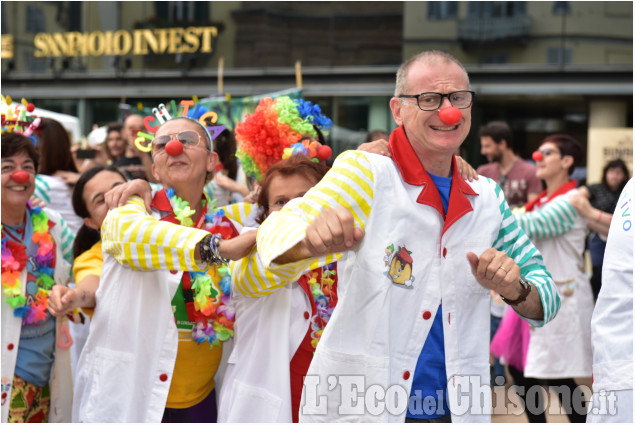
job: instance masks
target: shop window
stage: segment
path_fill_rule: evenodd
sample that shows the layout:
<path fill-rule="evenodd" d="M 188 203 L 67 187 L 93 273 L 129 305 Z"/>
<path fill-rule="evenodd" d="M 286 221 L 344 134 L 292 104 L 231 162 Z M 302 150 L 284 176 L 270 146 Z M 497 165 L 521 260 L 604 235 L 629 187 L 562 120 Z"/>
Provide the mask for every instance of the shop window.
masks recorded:
<path fill-rule="evenodd" d="M 567 1 L 554 1 L 552 7 L 552 13 L 555 15 L 566 15 L 570 13 L 571 11 L 571 2 Z"/>
<path fill-rule="evenodd" d="M 450 1 L 435 1 L 431 2 L 428 2 L 428 19 L 430 20 L 457 19 L 458 2 Z"/>
<path fill-rule="evenodd" d="M 572 53 L 573 53 L 571 48 L 553 47 L 549 47 L 547 50 L 547 63 L 552 65 L 565 64 L 570 64 L 572 61 Z"/>
<path fill-rule="evenodd" d="M 41 8 L 37 6 L 33 5 L 28 5 L 26 9 L 26 32 L 37 33 L 44 32 L 46 31 L 45 18 L 44 14 Z M 3 22 L 4 20 L 4 13 L 3 15 Z M 4 21 L 3 24 L 4 27 Z"/>
<path fill-rule="evenodd" d="M 40 73 L 45 73 L 48 69 L 47 62 L 47 58 L 38 58 L 34 57 L 32 52 L 24 52 L 23 56 L 25 65 L 28 72 Z"/>
<path fill-rule="evenodd" d="M 468 16 L 471 18 L 501 18 L 525 15 L 526 11 L 526 2 L 516 1 L 484 1 L 482 2 L 468 2 Z"/>
<path fill-rule="evenodd" d="M 209 2 L 204 2 L 170 1 L 167 2 L 161 1 L 154 2 L 156 15 L 161 19 L 170 23 L 183 22 L 197 22 L 195 21 L 205 22 L 209 17 Z"/>
<path fill-rule="evenodd" d="M 82 31 L 82 2 L 69 2 L 68 17 L 69 22 L 68 27 L 69 31 Z"/>
<path fill-rule="evenodd" d="M 9 34 L 8 30 L 7 29 L 6 15 L 5 6 L 5 2 L 3 2 L 0 6 L 0 21 L 1 33 L 4 34 Z"/>
<path fill-rule="evenodd" d="M 484 55 L 480 58 L 479 63 L 482 64 L 501 64 L 508 63 L 509 59 L 509 53 L 505 52 L 500 52 L 498 53 L 492 53 Z"/>

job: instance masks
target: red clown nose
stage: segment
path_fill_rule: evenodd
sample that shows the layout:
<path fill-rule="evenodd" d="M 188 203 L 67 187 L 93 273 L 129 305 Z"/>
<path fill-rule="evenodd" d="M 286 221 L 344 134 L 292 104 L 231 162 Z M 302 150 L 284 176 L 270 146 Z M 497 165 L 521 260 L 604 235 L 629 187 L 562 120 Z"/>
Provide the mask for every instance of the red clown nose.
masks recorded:
<path fill-rule="evenodd" d="M 17 171 L 16 171 L 11 174 L 11 178 L 18 183 L 22 184 L 27 182 L 28 181 L 30 176 L 28 172 L 23 170 L 19 170 Z"/>
<path fill-rule="evenodd" d="M 323 146 L 320 146 L 317 152 L 317 158 L 320 160 L 324 161 L 328 160 L 331 156 L 332 154 L 332 150 L 329 146 L 325 145 L 321 145 Z"/>
<path fill-rule="evenodd" d="M 458 108 L 454 107 L 447 107 L 439 110 L 439 117 L 444 124 L 450 125 L 454 125 L 458 124 L 462 116 L 461 112 Z"/>
<path fill-rule="evenodd" d="M 532 155 L 532 159 L 537 162 L 543 160 L 543 156 L 541 152 L 539 151 L 534 151 Z"/>
<path fill-rule="evenodd" d="M 172 156 L 176 156 L 180 155 L 183 151 L 183 145 L 180 141 L 176 140 L 172 140 L 166 144 L 165 150 L 168 155 Z"/>

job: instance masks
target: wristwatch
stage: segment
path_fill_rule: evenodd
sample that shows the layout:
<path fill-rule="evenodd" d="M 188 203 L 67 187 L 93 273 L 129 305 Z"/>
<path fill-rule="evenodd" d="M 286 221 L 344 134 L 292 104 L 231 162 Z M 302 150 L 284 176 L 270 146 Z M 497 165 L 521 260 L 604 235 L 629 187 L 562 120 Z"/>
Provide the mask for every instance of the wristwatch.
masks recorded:
<path fill-rule="evenodd" d="M 526 300 L 531 291 L 532 285 L 525 279 L 521 276 L 519 279 L 519 282 L 523 289 L 519 297 L 515 300 L 511 300 L 507 299 L 501 295 L 501 299 L 506 303 L 511 306 L 515 306 L 521 303 Z"/>

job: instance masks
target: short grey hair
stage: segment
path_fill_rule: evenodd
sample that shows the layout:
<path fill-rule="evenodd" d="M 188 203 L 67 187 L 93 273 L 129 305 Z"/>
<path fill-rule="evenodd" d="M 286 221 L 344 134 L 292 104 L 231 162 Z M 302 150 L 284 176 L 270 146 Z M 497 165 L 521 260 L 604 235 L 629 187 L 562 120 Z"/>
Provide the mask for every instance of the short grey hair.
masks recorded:
<path fill-rule="evenodd" d="M 427 63 L 432 63 L 436 61 L 442 61 L 446 63 L 454 63 L 460 67 L 465 73 L 469 88 L 469 76 L 463 65 L 453 56 L 446 52 L 438 50 L 430 50 L 421 52 L 404 62 L 397 71 L 396 76 L 396 82 L 394 96 L 396 97 L 400 95 L 407 94 L 408 89 L 407 82 L 407 75 L 412 65 L 420 61 Z"/>

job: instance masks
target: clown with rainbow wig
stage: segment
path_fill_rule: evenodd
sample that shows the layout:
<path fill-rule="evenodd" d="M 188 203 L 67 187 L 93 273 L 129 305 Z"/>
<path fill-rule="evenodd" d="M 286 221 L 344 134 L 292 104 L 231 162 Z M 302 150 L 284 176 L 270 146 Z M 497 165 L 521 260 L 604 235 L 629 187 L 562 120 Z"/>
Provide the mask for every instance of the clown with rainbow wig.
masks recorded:
<path fill-rule="evenodd" d="M 324 135 L 332 127 L 332 121 L 322 114 L 319 106 L 300 99 L 292 100 L 288 95 L 273 99 L 265 98 L 260 101 L 253 114 L 247 115 L 243 121 L 237 124 L 235 132 L 237 141 L 239 145 L 237 155 L 246 174 L 258 181 L 262 180 L 263 176 L 272 165 L 283 159 L 298 154 L 324 161 L 328 160 L 332 153 L 331 148 L 325 144 Z"/>

